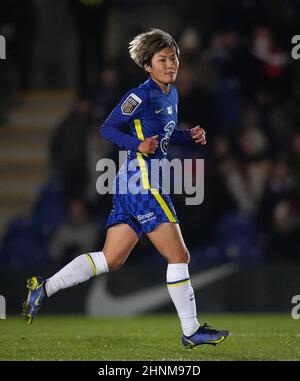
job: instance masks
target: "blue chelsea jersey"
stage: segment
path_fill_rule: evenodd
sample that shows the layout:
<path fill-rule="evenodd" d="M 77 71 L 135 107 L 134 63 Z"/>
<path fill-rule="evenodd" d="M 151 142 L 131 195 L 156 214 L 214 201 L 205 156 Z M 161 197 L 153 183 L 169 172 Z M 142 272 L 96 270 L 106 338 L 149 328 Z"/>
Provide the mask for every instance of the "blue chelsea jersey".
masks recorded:
<path fill-rule="evenodd" d="M 150 76 L 149 79 L 138 87 L 127 92 L 112 112 L 102 127 L 100 132 L 105 137 L 109 139 L 108 129 L 115 124 L 128 124 L 130 131 L 130 136 L 123 135 L 121 142 L 113 141 L 122 148 L 129 148 L 128 158 L 136 158 L 136 153 L 138 145 L 146 138 L 156 135 L 158 135 L 159 146 L 154 155 L 144 155 L 146 160 L 153 158 L 163 159 L 167 154 L 167 150 L 169 142 L 177 124 L 177 115 L 178 95 L 175 86 L 171 85 L 169 93 L 165 94 Z M 109 131 L 112 132 L 112 127 Z"/>
<path fill-rule="evenodd" d="M 142 172 L 143 186 L 148 187 L 148 178 L 159 187 L 161 182 L 161 176 L 158 171 L 149 171 L 153 163 L 152 159 L 157 159 L 164 168 L 169 143 L 176 144 L 188 144 L 193 142 L 189 129 L 181 131 L 176 130 L 177 122 L 177 115 L 178 95 L 175 86 L 171 85 L 169 93 L 165 94 L 151 77 L 137 88 L 128 91 L 111 113 L 102 126 L 100 130 L 100 135 L 114 143 L 120 148 L 128 150 L 127 160 L 119 171 L 117 178 L 123 178 L 130 177 L 137 171 L 126 172 L 125 169 L 132 164 L 138 163 L 138 166 Z M 143 154 L 138 151 L 138 147 L 143 140 L 154 135 L 158 135 L 158 148 L 154 154 Z M 122 130 L 123 124 L 129 126 L 129 133 Z M 146 164 L 148 169 L 144 169 Z"/>
<path fill-rule="evenodd" d="M 177 120 L 177 112 L 178 96 L 176 88 L 171 84 L 169 94 L 165 94 L 150 76 L 149 79 L 138 87 L 131 90 L 124 96 L 105 121 L 100 129 L 100 135 L 106 139 L 116 144 L 119 148 L 129 150 L 131 156 L 135 156 L 135 154 L 141 141 L 150 136 L 159 135 L 159 148 L 155 155 L 148 155 L 152 157 L 162 158 L 166 156 L 168 143 L 181 145 L 184 144 L 193 144 L 189 129 L 181 130 L 176 130 Z M 122 131 L 122 125 L 129 125 L 130 133 Z"/>
<path fill-rule="evenodd" d="M 146 156 L 145 159 L 157 158 L 160 159 L 166 157 L 169 142 L 174 131 L 177 125 L 178 101 L 178 95 L 175 86 L 171 85 L 169 93 L 165 94 L 154 81 L 150 77 L 147 81 L 129 93 L 121 103 L 121 112 L 124 113 L 124 106 L 134 97 L 136 98 L 135 109 L 129 123 L 131 134 L 140 140 L 143 140 L 154 135 L 158 135 L 158 139 L 159 144 L 155 154 Z M 131 159 L 137 156 L 135 151 L 130 151 L 129 155 Z"/>

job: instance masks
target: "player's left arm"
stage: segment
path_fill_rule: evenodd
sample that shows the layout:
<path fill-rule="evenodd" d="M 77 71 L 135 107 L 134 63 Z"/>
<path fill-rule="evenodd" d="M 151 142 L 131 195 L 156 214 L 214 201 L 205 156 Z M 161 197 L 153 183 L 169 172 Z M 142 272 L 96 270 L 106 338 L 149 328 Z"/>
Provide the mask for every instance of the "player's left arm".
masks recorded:
<path fill-rule="evenodd" d="M 205 145 L 206 143 L 206 133 L 204 129 L 198 125 L 190 129 L 190 134 L 195 143 L 198 144 Z"/>
<path fill-rule="evenodd" d="M 170 143 L 174 145 L 181 145 L 194 143 L 204 145 L 206 144 L 206 133 L 204 129 L 199 126 L 197 126 L 190 129 L 178 130 L 174 130 L 173 135 L 172 133 L 171 141 Z"/>

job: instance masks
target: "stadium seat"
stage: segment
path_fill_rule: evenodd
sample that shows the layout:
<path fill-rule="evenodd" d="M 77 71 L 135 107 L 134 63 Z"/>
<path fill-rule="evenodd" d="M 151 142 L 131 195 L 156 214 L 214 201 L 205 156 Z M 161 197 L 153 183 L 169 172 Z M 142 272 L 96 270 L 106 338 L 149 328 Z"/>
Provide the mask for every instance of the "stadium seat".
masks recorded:
<path fill-rule="evenodd" d="M 55 230 L 65 221 L 65 198 L 61 183 L 58 178 L 52 177 L 45 185 L 40 192 L 37 200 L 33 208 L 33 226 L 36 238 L 41 247 L 46 247 Z"/>
<path fill-rule="evenodd" d="M 38 244 L 35 238 L 35 236 L 31 218 L 17 217 L 11 221 L 4 237 L 0 253 L 0 261 L 1 267 L 10 266 L 15 267 L 19 267 L 26 264 L 35 263 L 46 263 L 48 260 L 47 254 Z"/>

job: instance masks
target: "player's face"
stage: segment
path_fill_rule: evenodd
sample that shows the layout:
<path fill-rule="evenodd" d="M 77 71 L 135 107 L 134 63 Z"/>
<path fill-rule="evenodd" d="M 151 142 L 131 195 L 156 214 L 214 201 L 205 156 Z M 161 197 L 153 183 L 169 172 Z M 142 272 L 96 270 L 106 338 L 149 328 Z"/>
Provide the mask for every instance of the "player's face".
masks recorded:
<path fill-rule="evenodd" d="M 151 62 L 151 66 L 145 65 L 146 70 L 149 72 L 153 80 L 161 87 L 163 91 L 167 89 L 168 85 L 176 80 L 177 73 L 179 65 L 179 61 L 177 56 L 175 50 L 172 48 L 167 47 L 158 52 L 156 52 L 152 58 Z"/>

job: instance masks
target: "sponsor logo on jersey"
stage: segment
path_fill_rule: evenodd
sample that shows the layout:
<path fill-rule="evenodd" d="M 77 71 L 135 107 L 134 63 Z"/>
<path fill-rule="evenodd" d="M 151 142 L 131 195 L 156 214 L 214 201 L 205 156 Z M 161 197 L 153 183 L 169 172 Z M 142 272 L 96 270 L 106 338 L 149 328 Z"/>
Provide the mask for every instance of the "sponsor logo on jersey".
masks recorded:
<path fill-rule="evenodd" d="M 131 93 L 126 99 L 121 106 L 122 113 L 126 115 L 132 115 L 135 110 L 142 102 L 142 101 L 138 96 L 133 93 Z"/>
<path fill-rule="evenodd" d="M 140 223 L 144 223 L 149 221 L 155 219 L 156 217 L 153 212 L 148 212 L 150 213 L 147 213 L 143 215 L 138 215 L 137 218 Z"/>

